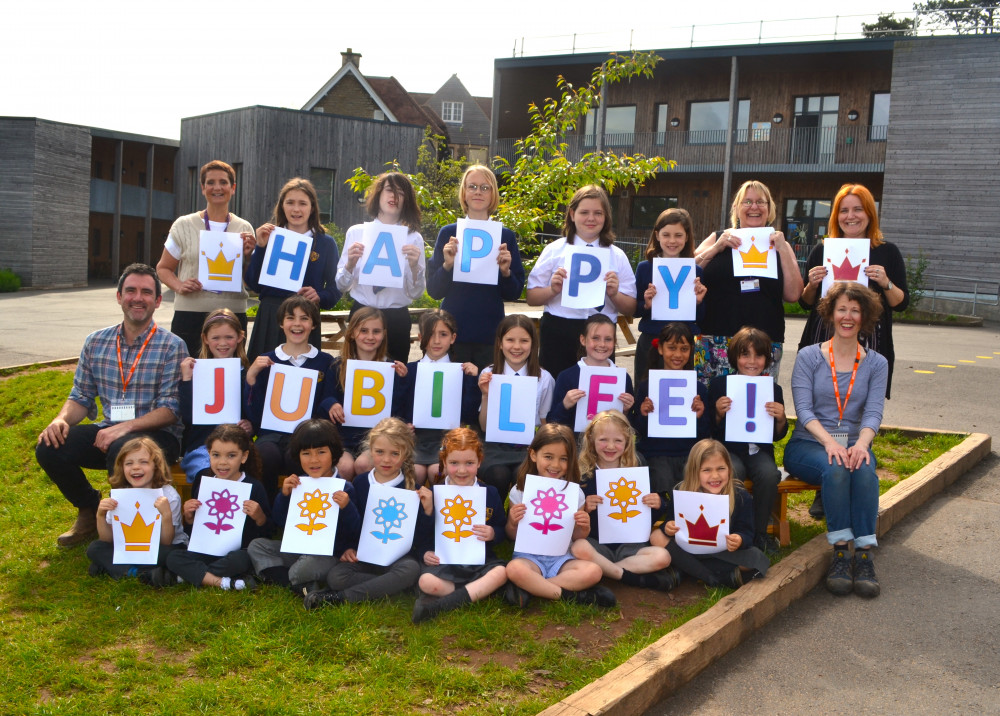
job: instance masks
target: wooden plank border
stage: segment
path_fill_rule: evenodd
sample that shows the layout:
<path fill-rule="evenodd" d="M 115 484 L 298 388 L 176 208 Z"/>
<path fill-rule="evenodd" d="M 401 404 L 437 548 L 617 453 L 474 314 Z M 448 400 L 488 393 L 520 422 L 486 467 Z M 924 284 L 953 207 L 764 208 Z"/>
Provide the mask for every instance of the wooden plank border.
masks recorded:
<path fill-rule="evenodd" d="M 541 713 L 547 716 L 578 716 L 631 715 L 644 712 L 661 701 L 818 584 L 827 569 L 830 551 L 825 535 L 819 535 L 772 567 L 766 578 L 754 581 L 721 600 L 709 610 L 669 633 L 616 668 Z M 950 484 L 991 452 L 990 435 L 973 432 L 961 443 L 888 491 L 880 499 L 877 535 L 882 536 L 905 516 Z M 908 432 L 946 432 L 884 426 L 884 429 L 898 429 Z"/>

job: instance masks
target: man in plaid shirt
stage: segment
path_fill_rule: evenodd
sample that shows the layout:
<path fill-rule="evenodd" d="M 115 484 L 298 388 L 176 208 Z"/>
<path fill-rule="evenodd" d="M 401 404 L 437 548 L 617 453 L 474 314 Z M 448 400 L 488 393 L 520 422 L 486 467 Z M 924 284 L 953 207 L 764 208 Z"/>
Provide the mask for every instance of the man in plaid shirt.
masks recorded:
<path fill-rule="evenodd" d="M 181 362 L 188 354 L 184 342 L 166 329 L 159 329 L 151 317 L 161 301 L 161 285 L 155 270 L 148 265 L 136 263 L 126 267 L 119 280 L 116 298 L 124 313 L 123 323 L 94 332 L 87 337 L 79 359 L 70 396 L 55 419 L 39 434 L 36 450 L 37 462 L 79 512 L 73 527 L 57 539 L 61 546 L 71 546 L 88 540 L 96 534 L 96 512 L 102 494 L 90 485 L 82 469 L 106 468 L 111 475 L 119 451 L 128 440 L 145 434 L 161 445 L 169 464 L 177 459 L 183 427 L 180 421 L 178 389 Z M 104 417 L 100 422 L 81 424 L 84 418 L 97 418 L 97 397 L 101 402 Z"/>

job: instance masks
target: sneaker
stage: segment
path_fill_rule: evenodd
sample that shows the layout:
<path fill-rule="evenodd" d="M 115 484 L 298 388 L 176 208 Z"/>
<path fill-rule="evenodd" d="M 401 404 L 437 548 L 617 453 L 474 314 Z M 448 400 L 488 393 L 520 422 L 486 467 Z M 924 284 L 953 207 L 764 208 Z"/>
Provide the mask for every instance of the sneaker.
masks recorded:
<path fill-rule="evenodd" d="M 504 589 L 504 593 L 503 597 L 505 602 L 510 605 L 515 607 L 524 608 L 529 604 L 531 596 L 527 591 L 512 582 L 509 581 Z"/>
<path fill-rule="evenodd" d="M 813 502 L 808 511 L 810 516 L 817 520 L 825 518 L 825 512 L 822 500 L 821 492 L 817 491 Z"/>
<path fill-rule="evenodd" d="M 728 578 L 723 580 L 722 584 L 733 589 L 737 589 L 743 586 L 744 581 L 742 571 L 737 565 L 728 576 Z"/>
<path fill-rule="evenodd" d="M 874 598 L 880 595 L 880 586 L 874 571 L 874 567 L 869 549 L 855 550 L 853 562 L 854 574 L 853 592 L 863 598 Z"/>
<path fill-rule="evenodd" d="M 174 585 L 178 582 L 176 575 L 164 567 L 158 566 L 149 571 L 139 572 L 138 577 L 139 581 L 145 585 L 157 588 L 163 588 Z"/>
<path fill-rule="evenodd" d="M 755 546 L 759 548 L 767 557 L 776 554 L 780 551 L 780 544 L 777 538 L 769 534 L 762 535 L 759 535 L 755 541 Z"/>
<path fill-rule="evenodd" d="M 681 581 L 681 575 L 675 567 L 669 566 L 665 568 L 649 574 L 643 575 L 643 586 L 665 592 L 670 591 L 678 586 Z"/>
<path fill-rule="evenodd" d="M 852 562 L 848 549 L 844 547 L 835 547 L 833 559 L 826 578 L 826 587 L 833 595 L 842 596 L 850 594 L 854 586 Z"/>
<path fill-rule="evenodd" d="M 303 599 L 303 605 L 306 610 L 313 610 L 321 607 L 326 604 L 341 604 L 344 600 L 342 592 L 330 590 L 317 590 L 307 593 Z"/>
<path fill-rule="evenodd" d="M 102 566 L 94 562 L 91 562 L 88 568 L 88 575 L 91 577 L 98 577 L 107 573 Z"/>
<path fill-rule="evenodd" d="M 611 590 L 603 586 L 599 585 L 592 588 L 576 591 L 563 589 L 560 599 L 581 604 L 592 605 L 607 608 L 616 606 L 617 602 L 615 595 Z"/>

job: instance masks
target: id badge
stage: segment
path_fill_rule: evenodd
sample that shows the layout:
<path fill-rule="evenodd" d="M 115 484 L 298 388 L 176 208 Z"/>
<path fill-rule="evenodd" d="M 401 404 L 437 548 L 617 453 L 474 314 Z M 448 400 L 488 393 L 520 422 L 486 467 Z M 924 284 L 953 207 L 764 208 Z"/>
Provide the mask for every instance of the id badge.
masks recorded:
<path fill-rule="evenodd" d="M 135 404 L 127 403 L 122 403 L 120 404 L 112 404 L 110 407 L 110 420 L 115 423 L 127 421 L 135 419 Z"/>
<path fill-rule="evenodd" d="M 741 293 L 757 292 L 760 291 L 760 283 L 759 279 L 756 278 L 752 279 L 744 279 L 740 281 Z"/>
<path fill-rule="evenodd" d="M 830 433 L 833 438 L 840 446 L 844 448 L 848 448 L 848 433 L 843 431 L 835 431 Z"/>

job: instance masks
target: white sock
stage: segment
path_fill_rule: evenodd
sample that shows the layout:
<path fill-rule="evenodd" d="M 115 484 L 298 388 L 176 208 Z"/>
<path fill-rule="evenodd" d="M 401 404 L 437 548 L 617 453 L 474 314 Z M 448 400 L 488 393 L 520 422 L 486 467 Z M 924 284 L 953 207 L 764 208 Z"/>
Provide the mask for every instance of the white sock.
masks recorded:
<path fill-rule="evenodd" d="M 231 579 L 228 577 L 222 577 L 220 583 L 220 587 L 224 590 L 231 590 Z"/>
<path fill-rule="evenodd" d="M 246 589 L 246 582 L 242 579 L 236 579 L 233 584 L 233 588 L 238 591 Z"/>

